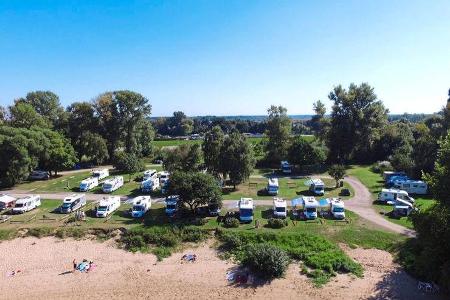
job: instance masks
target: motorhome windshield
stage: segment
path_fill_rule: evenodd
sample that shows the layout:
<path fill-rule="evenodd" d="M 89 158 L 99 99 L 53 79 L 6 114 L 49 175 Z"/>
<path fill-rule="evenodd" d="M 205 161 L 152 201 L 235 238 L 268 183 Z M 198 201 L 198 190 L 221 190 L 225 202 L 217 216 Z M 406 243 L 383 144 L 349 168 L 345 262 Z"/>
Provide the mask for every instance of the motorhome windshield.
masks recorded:
<path fill-rule="evenodd" d="M 167 204 L 166 208 L 172 210 L 172 209 L 176 209 L 176 205 L 174 204 Z"/>
<path fill-rule="evenodd" d="M 100 177 L 100 172 L 94 172 L 93 175 L 93 177 Z"/>
<path fill-rule="evenodd" d="M 276 207 L 276 211 L 279 212 L 285 212 L 286 210 L 286 208 L 284 207 Z"/>
<path fill-rule="evenodd" d="M 112 188 L 112 184 L 106 183 L 108 184 L 104 184 L 103 187 L 103 188 L 107 189 L 111 189 Z"/>
<path fill-rule="evenodd" d="M 141 205 L 136 205 L 134 206 L 133 207 L 133 211 L 143 211 L 144 209 L 145 208 Z"/>
<path fill-rule="evenodd" d="M 81 183 L 80 186 L 80 188 L 86 188 L 87 187 L 87 183 Z"/>
<path fill-rule="evenodd" d="M 107 211 L 108 207 L 106 206 L 100 206 L 96 209 L 99 211 Z"/>
<path fill-rule="evenodd" d="M 306 208 L 306 211 L 309 213 L 315 213 L 316 212 L 316 208 L 313 208 L 309 207 L 311 208 Z"/>
<path fill-rule="evenodd" d="M 71 204 L 72 203 L 63 203 L 62 207 L 65 208 L 70 208 Z"/>
<path fill-rule="evenodd" d="M 318 186 L 314 188 L 316 189 L 314 190 L 318 191 L 322 191 L 324 188 L 320 186 Z"/>
<path fill-rule="evenodd" d="M 344 212 L 344 208 L 340 207 L 334 207 L 333 210 L 333 212 L 339 212 L 337 213 Z"/>
<path fill-rule="evenodd" d="M 20 203 L 15 204 L 15 207 L 20 208 L 20 207 L 24 207 L 24 204 Z"/>
<path fill-rule="evenodd" d="M 252 216 L 253 210 L 251 209 L 240 209 L 240 215 L 243 217 L 248 217 Z"/>

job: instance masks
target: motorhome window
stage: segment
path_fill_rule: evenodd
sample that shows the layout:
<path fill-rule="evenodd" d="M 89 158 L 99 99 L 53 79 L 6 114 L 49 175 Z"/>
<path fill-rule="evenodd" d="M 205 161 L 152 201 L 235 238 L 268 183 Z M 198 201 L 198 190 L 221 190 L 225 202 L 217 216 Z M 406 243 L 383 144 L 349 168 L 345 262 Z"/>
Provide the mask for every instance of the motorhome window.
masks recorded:
<path fill-rule="evenodd" d="M 139 205 L 135 205 L 137 206 L 133 206 L 133 211 L 143 211 L 143 206 Z"/>
<path fill-rule="evenodd" d="M 417 185 L 413 185 L 413 188 L 417 188 L 419 186 Z"/>
<path fill-rule="evenodd" d="M 176 205 L 172 204 L 168 204 L 167 207 L 167 209 L 176 209 Z"/>
<path fill-rule="evenodd" d="M 87 184 L 86 183 L 82 183 L 80 186 L 80 188 L 86 188 L 87 186 Z"/>
<path fill-rule="evenodd" d="M 72 206 L 71 205 L 70 203 L 63 203 L 62 207 L 64 208 L 68 208 Z"/>
<path fill-rule="evenodd" d="M 276 207 L 276 211 L 279 212 L 285 212 L 286 210 L 286 208 L 284 207 Z"/>
<path fill-rule="evenodd" d="M 253 212 L 253 210 L 251 209 L 240 209 L 240 215 L 243 217 L 248 217 L 252 216 Z"/>
<path fill-rule="evenodd" d="M 99 206 L 97 210 L 100 211 L 107 211 L 108 207 L 106 206 Z"/>
<path fill-rule="evenodd" d="M 333 210 L 333 212 L 344 212 L 344 208 L 338 207 L 334 207 Z"/>
<path fill-rule="evenodd" d="M 24 207 L 24 204 L 18 203 L 14 205 L 16 206 L 14 207 L 21 208 L 19 207 Z"/>
<path fill-rule="evenodd" d="M 316 208 L 306 208 L 306 210 L 308 213 L 312 213 L 316 212 Z"/>
<path fill-rule="evenodd" d="M 112 184 L 106 184 L 105 183 L 104 188 L 108 189 L 112 188 Z"/>

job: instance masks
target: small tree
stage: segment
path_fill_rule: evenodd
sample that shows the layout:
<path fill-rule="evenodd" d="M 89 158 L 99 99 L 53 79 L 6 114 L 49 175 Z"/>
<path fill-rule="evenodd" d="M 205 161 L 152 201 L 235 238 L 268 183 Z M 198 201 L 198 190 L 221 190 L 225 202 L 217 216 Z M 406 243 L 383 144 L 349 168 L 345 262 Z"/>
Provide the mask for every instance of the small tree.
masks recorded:
<path fill-rule="evenodd" d="M 113 165 L 117 170 L 123 171 L 129 173 L 134 173 L 145 170 L 145 163 L 134 154 L 122 151 L 117 153 L 116 153 Z"/>
<path fill-rule="evenodd" d="M 166 151 L 163 156 L 164 168 L 170 172 L 181 171 L 188 171 L 195 172 L 201 170 L 202 162 L 202 153 L 199 144 L 195 144 L 191 145 L 187 144 L 183 144 L 173 149 Z"/>
<path fill-rule="evenodd" d="M 308 142 L 304 137 L 298 136 L 300 137 L 295 138 L 290 146 L 288 150 L 288 156 L 289 162 L 300 167 L 308 165 L 313 165 L 322 163 L 325 161 L 326 157 L 325 151 L 318 146 L 312 144 L 314 143 Z"/>
<path fill-rule="evenodd" d="M 331 177 L 336 181 L 336 187 L 340 186 L 339 185 L 339 181 L 344 178 L 344 177 L 346 174 L 346 170 L 344 166 L 342 165 L 333 165 L 329 168 L 328 172 Z"/>
<path fill-rule="evenodd" d="M 222 197 L 221 190 L 216 179 L 212 175 L 198 172 L 188 172 L 178 171 L 172 174 L 169 185 L 168 193 L 174 195 L 178 195 L 181 203 L 188 206 L 192 213 L 195 213 L 196 208 L 200 206 L 212 203 L 219 205 L 219 208 L 222 204 Z"/>
<path fill-rule="evenodd" d="M 249 268 L 260 276 L 267 279 L 276 278 L 283 276 L 290 262 L 289 257 L 286 252 L 279 248 L 269 244 L 258 244 L 254 245 L 249 245 L 246 249 L 244 258 L 242 262 L 243 265 Z"/>

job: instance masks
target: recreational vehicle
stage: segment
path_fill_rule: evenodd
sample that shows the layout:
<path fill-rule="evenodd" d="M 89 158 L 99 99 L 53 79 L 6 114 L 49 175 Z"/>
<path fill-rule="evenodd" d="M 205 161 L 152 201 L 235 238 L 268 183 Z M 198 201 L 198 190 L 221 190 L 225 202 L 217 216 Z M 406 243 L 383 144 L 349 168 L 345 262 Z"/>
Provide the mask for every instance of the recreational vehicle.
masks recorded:
<path fill-rule="evenodd" d="M 99 183 L 98 178 L 99 177 L 92 177 L 85 179 L 80 182 L 79 190 L 82 192 L 86 192 L 90 190 L 95 187 L 97 187 Z"/>
<path fill-rule="evenodd" d="M 397 199 L 394 204 L 393 210 L 392 211 L 392 215 L 395 217 L 405 217 L 409 215 L 415 208 L 414 208 L 413 204 L 407 201 L 399 199 Z"/>
<path fill-rule="evenodd" d="M 238 204 L 240 220 L 242 222 L 252 222 L 253 220 L 253 213 L 254 207 L 252 198 L 241 198 Z"/>
<path fill-rule="evenodd" d="M 409 180 L 405 180 L 407 181 L 395 182 L 394 187 L 397 189 L 403 190 L 409 193 L 409 194 L 413 194 L 424 195 L 428 193 L 428 188 L 427 184 L 423 181 Z"/>
<path fill-rule="evenodd" d="M 276 178 L 270 178 L 269 177 L 268 182 L 266 189 L 268 194 L 271 195 L 276 195 L 278 194 L 279 186 L 278 179 Z"/>
<path fill-rule="evenodd" d="M 148 170 L 143 173 L 143 179 L 144 181 L 151 178 L 152 179 L 157 179 L 158 175 L 157 177 L 157 171 L 155 170 Z"/>
<path fill-rule="evenodd" d="M 291 174 L 292 172 L 292 168 L 288 161 L 281 161 L 280 167 L 283 174 Z"/>
<path fill-rule="evenodd" d="M 395 176 L 391 176 L 386 182 L 386 186 L 390 188 L 395 186 L 395 185 L 405 181 L 409 180 L 409 177 L 405 175 L 393 175 Z"/>
<path fill-rule="evenodd" d="M 378 196 L 378 201 L 385 203 L 391 204 L 395 203 L 396 200 L 403 200 L 412 203 L 414 203 L 415 199 L 409 196 L 408 192 L 402 190 L 394 189 L 382 189 Z"/>
<path fill-rule="evenodd" d="M 62 213 L 70 213 L 77 210 L 86 205 L 86 198 L 85 194 L 74 194 L 65 198 L 64 197 L 63 203 L 59 208 L 59 212 Z"/>
<path fill-rule="evenodd" d="M 111 196 L 109 197 L 104 199 L 100 201 L 96 209 L 96 217 L 100 218 L 109 216 L 111 214 L 120 207 L 121 202 L 120 201 L 120 197 L 118 196 Z"/>
<path fill-rule="evenodd" d="M 158 178 L 153 178 L 151 177 L 141 182 L 141 188 L 142 192 L 146 193 L 154 191 L 160 187 L 160 182 Z"/>
<path fill-rule="evenodd" d="M 16 200 L 17 199 L 13 197 L 5 194 L 0 194 L 0 211 L 9 208 L 14 207 Z"/>
<path fill-rule="evenodd" d="M 40 170 L 33 170 L 29 176 L 29 179 L 32 180 L 46 180 L 50 178 L 50 176 L 49 172 Z"/>
<path fill-rule="evenodd" d="M 149 196 L 138 196 L 133 199 L 133 205 L 131 211 L 131 216 L 134 218 L 139 218 L 143 217 L 150 208 L 151 206 L 151 197 Z"/>
<path fill-rule="evenodd" d="M 40 206 L 41 204 L 41 200 L 39 195 L 30 195 L 16 200 L 14 208 L 12 209 L 12 213 L 17 214 L 24 213 L 32 210 Z"/>
<path fill-rule="evenodd" d="M 383 177 L 385 181 L 387 181 L 391 178 L 389 177 L 396 176 L 406 176 L 406 173 L 402 171 L 397 172 L 391 171 L 384 171 L 383 173 Z"/>
<path fill-rule="evenodd" d="M 310 197 L 304 196 L 302 197 L 304 209 L 304 214 L 305 218 L 309 220 L 313 220 L 317 218 L 317 210 L 319 206 L 319 204 L 315 197 Z"/>
<path fill-rule="evenodd" d="M 117 176 L 113 178 L 108 180 L 105 180 L 102 186 L 102 189 L 104 193 L 111 193 L 123 186 L 124 180 L 123 181 L 123 176 Z"/>
<path fill-rule="evenodd" d="M 337 198 L 334 198 L 330 200 L 330 211 L 332 215 L 335 219 L 341 219 L 339 220 L 345 219 L 345 206 L 343 201 Z"/>
<path fill-rule="evenodd" d="M 97 169 L 99 170 L 94 170 L 92 173 L 92 177 L 94 177 L 98 178 L 99 181 L 109 176 L 109 170 L 107 169 Z"/>
<path fill-rule="evenodd" d="M 165 211 L 166 215 L 170 216 L 174 216 L 175 214 L 178 210 L 178 203 L 179 197 L 177 196 L 172 196 L 174 195 L 166 197 L 165 205 L 166 203 Z"/>
<path fill-rule="evenodd" d="M 169 180 L 170 176 L 170 173 L 166 171 L 162 171 L 158 173 L 158 176 L 160 183 L 161 186 L 165 185 Z"/>
<path fill-rule="evenodd" d="M 320 179 L 311 179 L 310 182 L 309 190 L 315 195 L 324 195 L 325 191 L 325 186 L 324 182 Z"/>
<path fill-rule="evenodd" d="M 273 214 L 275 218 L 286 218 L 287 216 L 287 204 L 286 200 L 280 198 L 276 198 L 276 196 L 273 200 Z"/>

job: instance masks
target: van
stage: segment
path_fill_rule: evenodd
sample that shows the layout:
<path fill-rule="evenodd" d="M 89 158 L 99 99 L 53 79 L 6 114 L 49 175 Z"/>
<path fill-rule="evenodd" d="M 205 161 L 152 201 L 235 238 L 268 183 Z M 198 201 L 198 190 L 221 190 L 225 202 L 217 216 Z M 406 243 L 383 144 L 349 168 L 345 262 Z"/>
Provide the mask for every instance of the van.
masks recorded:
<path fill-rule="evenodd" d="M 142 192 L 147 193 L 157 190 L 160 186 L 160 183 L 159 178 L 156 178 L 150 177 L 141 182 L 141 188 Z"/>
<path fill-rule="evenodd" d="M 179 197 L 175 195 L 170 195 L 172 196 L 168 196 L 165 201 L 165 206 L 166 204 L 165 211 L 166 215 L 170 217 L 174 216 L 175 214 L 178 210 L 178 203 Z"/>
<path fill-rule="evenodd" d="M 325 186 L 324 182 L 320 179 L 311 179 L 310 182 L 309 191 L 313 193 L 315 195 L 324 195 L 325 193 Z"/>
<path fill-rule="evenodd" d="M 273 200 L 273 216 L 276 218 L 286 218 L 287 216 L 287 203 L 285 199 L 275 197 Z"/>
<path fill-rule="evenodd" d="M 32 195 L 24 197 L 23 197 L 16 200 L 14 208 L 12 209 L 12 213 L 15 214 L 19 214 L 27 212 L 32 210 L 40 206 L 41 204 L 41 200 L 39 195 Z"/>
<path fill-rule="evenodd" d="M 143 179 L 144 181 L 151 178 L 152 179 L 156 179 L 158 178 L 157 173 L 157 171 L 152 169 L 153 170 L 146 170 L 143 174 Z"/>
<path fill-rule="evenodd" d="M 268 182 L 266 189 L 268 194 L 271 195 L 277 195 L 279 190 L 279 186 L 278 179 L 276 178 L 270 178 L 269 177 Z"/>
<path fill-rule="evenodd" d="M 86 198 L 85 194 L 74 194 L 65 198 L 64 199 L 62 204 L 59 208 L 59 212 L 61 213 L 65 213 L 65 214 L 73 212 L 81 208 L 86 205 Z"/>
<path fill-rule="evenodd" d="M 292 172 L 292 168 L 288 161 L 281 161 L 280 166 L 280 168 L 283 174 L 291 174 Z"/>
<path fill-rule="evenodd" d="M 397 189 L 403 190 L 409 193 L 409 194 L 413 194 L 424 195 L 428 193 L 428 185 L 424 181 L 412 180 L 405 180 L 407 181 L 395 182 L 393 186 Z"/>
<path fill-rule="evenodd" d="M 123 176 L 117 176 L 111 179 L 105 180 L 102 186 L 102 189 L 104 193 L 111 193 L 123 186 L 124 183 Z"/>
<path fill-rule="evenodd" d="M 303 196 L 302 199 L 303 200 L 304 214 L 305 218 L 309 220 L 313 220 L 317 218 L 317 210 L 319 206 L 319 204 L 315 197 L 311 197 Z"/>
<path fill-rule="evenodd" d="M 151 206 L 151 197 L 149 196 L 139 196 L 134 198 L 132 202 L 133 204 L 131 211 L 131 216 L 134 218 L 140 218 L 144 216 L 150 208 Z"/>
<path fill-rule="evenodd" d="M 0 194 L 0 211 L 3 210 L 13 207 L 14 207 L 16 200 L 17 199 L 13 197 L 5 194 Z"/>
<path fill-rule="evenodd" d="M 252 198 L 241 198 L 238 203 L 239 211 L 239 218 L 241 222 L 252 222 L 253 220 L 253 213 L 254 209 L 253 200 Z"/>
<path fill-rule="evenodd" d="M 120 197 L 118 196 L 111 196 L 102 200 L 101 200 L 96 208 L 96 217 L 101 218 L 109 216 L 111 214 L 120 207 L 121 202 L 120 201 Z"/>
<path fill-rule="evenodd" d="M 162 171 L 158 173 L 158 175 L 159 181 L 161 186 L 165 185 L 169 180 L 170 178 L 170 173 L 166 171 Z"/>
<path fill-rule="evenodd" d="M 345 206 L 343 201 L 337 198 L 333 198 L 330 202 L 330 211 L 332 216 L 336 219 L 341 220 L 345 219 Z"/>
<path fill-rule="evenodd" d="M 99 177 L 92 177 L 85 179 L 80 182 L 79 190 L 82 192 L 86 192 L 98 186 L 99 183 L 98 178 Z"/>
<path fill-rule="evenodd" d="M 382 189 L 382 190 L 378 195 L 378 201 L 389 204 L 393 204 L 397 200 L 403 200 L 412 203 L 414 203 L 414 198 L 410 197 L 408 193 L 408 192 L 402 190 L 394 189 Z"/>

